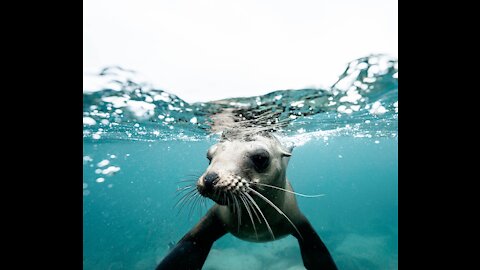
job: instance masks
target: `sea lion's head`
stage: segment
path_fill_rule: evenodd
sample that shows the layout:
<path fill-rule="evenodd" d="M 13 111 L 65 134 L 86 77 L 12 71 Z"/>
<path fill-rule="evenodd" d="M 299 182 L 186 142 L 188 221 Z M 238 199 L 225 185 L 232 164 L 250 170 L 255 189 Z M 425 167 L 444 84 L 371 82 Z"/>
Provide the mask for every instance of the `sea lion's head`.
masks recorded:
<path fill-rule="evenodd" d="M 250 193 L 250 189 L 258 190 L 262 190 L 261 184 L 273 185 L 283 187 L 285 183 L 286 168 L 292 151 L 282 146 L 278 139 L 268 133 L 263 134 L 237 135 L 233 136 L 224 134 L 219 142 L 208 149 L 207 154 L 209 165 L 206 170 L 199 178 L 197 182 L 197 189 L 202 196 L 209 198 L 221 205 L 225 205 L 229 202 L 239 197 L 242 198 L 241 194 L 246 194 Z"/>

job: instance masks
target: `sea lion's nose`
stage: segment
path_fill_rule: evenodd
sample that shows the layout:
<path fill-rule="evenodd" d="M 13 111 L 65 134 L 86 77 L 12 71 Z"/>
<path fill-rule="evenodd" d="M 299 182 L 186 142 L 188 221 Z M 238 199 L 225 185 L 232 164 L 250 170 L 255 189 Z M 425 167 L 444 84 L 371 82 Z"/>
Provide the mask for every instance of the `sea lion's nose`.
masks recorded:
<path fill-rule="evenodd" d="M 219 177 L 217 173 L 213 172 L 209 173 L 204 177 L 204 182 L 205 188 L 211 190 L 216 182 L 218 181 Z"/>

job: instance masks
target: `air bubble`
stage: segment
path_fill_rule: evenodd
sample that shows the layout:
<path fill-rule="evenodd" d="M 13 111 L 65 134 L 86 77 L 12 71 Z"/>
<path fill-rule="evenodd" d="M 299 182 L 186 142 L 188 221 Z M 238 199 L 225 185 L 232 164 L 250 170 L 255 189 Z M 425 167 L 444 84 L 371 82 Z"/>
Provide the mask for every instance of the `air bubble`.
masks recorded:
<path fill-rule="evenodd" d="M 111 161 L 104 159 L 106 160 L 103 160 L 96 165 L 101 168 L 102 167 L 103 167 L 107 166 L 110 162 Z"/>
<path fill-rule="evenodd" d="M 102 178 L 97 178 L 96 181 L 97 183 L 101 183 L 105 181 L 105 178 L 104 178 L 100 177 Z"/>

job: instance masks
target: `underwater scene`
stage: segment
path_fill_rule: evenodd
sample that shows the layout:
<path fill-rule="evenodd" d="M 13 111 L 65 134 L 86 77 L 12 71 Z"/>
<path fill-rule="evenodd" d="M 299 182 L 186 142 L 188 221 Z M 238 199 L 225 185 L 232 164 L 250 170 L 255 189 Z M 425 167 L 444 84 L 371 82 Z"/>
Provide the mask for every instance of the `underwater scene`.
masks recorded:
<path fill-rule="evenodd" d="M 282 144 L 294 147 L 285 173 L 295 192 L 309 195 L 322 194 L 316 197 L 296 197 L 299 208 L 308 219 L 329 250 L 338 268 L 346 270 L 365 269 L 382 270 L 398 269 L 398 60 L 385 55 L 370 55 L 350 62 L 335 84 L 325 89 L 298 89 L 276 90 L 261 96 L 232 98 L 207 102 L 188 103 L 173 93 L 152 87 L 149 83 L 138 80 L 136 72 L 119 67 L 107 67 L 94 76 L 104 84 L 96 89 L 83 89 L 83 270 L 102 269 L 154 269 L 177 243 L 201 218 L 215 204 L 212 200 L 201 197 L 185 196 L 185 186 L 203 174 L 209 165 L 207 150 L 219 141 L 225 131 L 232 128 L 240 128 L 272 133 Z M 243 241 L 230 234 L 226 234 L 214 243 L 202 269 L 210 270 L 229 269 L 305 269 L 297 239 L 290 235 L 272 242 L 258 243 Z"/>

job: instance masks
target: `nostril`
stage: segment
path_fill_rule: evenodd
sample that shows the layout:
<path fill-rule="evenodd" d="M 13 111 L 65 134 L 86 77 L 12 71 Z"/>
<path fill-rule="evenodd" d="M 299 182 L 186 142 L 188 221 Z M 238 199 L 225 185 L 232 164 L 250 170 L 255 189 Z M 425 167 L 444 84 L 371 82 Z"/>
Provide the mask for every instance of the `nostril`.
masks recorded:
<path fill-rule="evenodd" d="M 208 173 L 204 178 L 204 183 L 206 188 L 212 188 L 213 186 L 217 181 L 219 177 L 217 173 L 211 172 L 213 173 Z"/>

